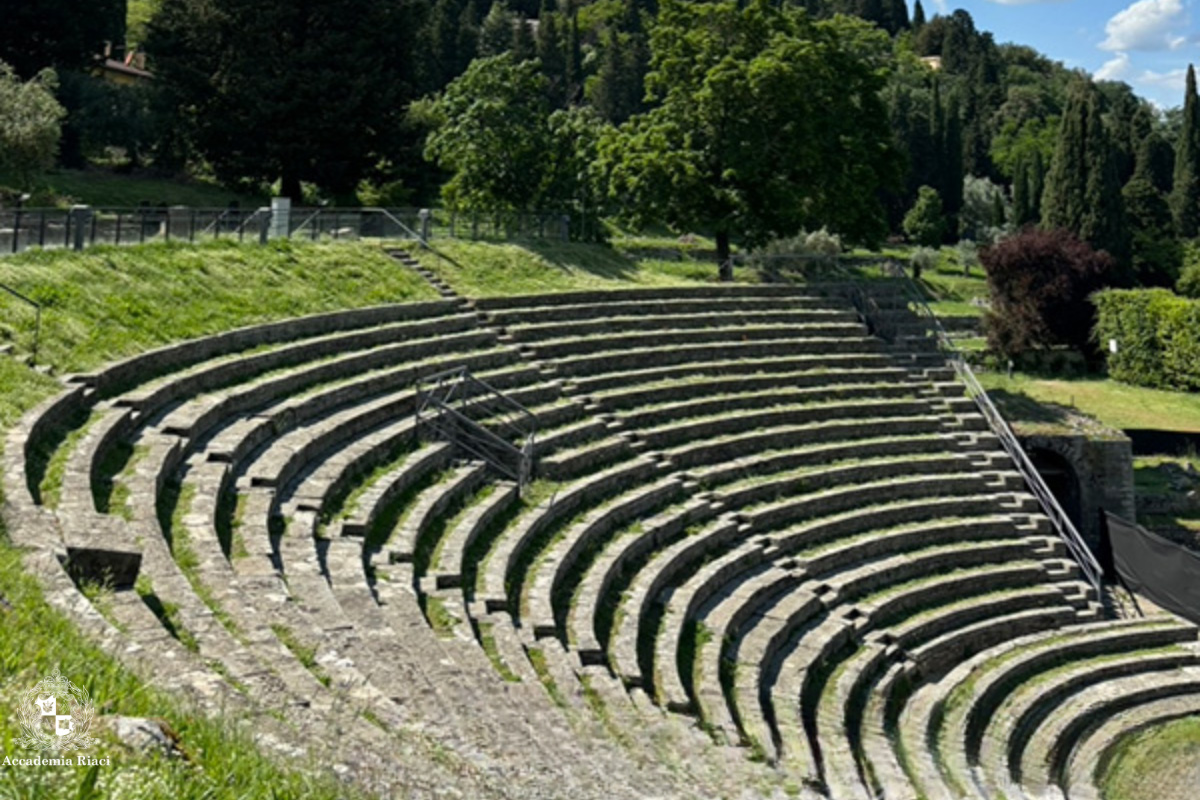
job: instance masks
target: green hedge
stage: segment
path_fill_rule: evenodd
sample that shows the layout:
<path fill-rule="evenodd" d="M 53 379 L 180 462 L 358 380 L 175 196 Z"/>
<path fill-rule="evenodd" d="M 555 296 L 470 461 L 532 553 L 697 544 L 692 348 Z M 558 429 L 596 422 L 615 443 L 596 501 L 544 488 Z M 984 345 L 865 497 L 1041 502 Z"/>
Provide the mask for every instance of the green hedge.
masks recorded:
<path fill-rule="evenodd" d="M 1098 310 L 1098 320 L 1095 332 L 1101 348 L 1107 355 L 1110 376 L 1124 382 L 1151 387 L 1186 390 L 1200 390 L 1200 301 L 1181 297 L 1165 289 L 1144 290 L 1110 290 L 1096 294 L 1093 298 Z M 1114 338 L 1118 345 L 1118 353 L 1110 353 L 1108 342 Z"/>

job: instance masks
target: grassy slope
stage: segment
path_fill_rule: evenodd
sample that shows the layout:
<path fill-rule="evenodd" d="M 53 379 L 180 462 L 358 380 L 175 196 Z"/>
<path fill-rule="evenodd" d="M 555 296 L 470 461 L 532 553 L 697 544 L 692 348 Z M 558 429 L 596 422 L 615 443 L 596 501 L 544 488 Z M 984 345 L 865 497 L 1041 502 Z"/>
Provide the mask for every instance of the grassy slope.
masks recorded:
<path fill-rule="evenodd" d="M 61 204 L 81 203 L 96 206 L 124 208 L 136 207 L 141 203 L 223 208 L 236 200 L 242 208 L 256 208 L 266 203 L 265 198 L 238 194 L 215 184 L 192 180 L 187 182 L 137 175 L 118 174 L 101 169 L 82 170 L 58 170 L 45 175 L 39 192 L 61 198 Z"/>
<path fill-rule="evenodd" d="M 1016 373 L 1011 380 L 1002 374 L 986 373 L 980 375 L 980 380 L 989 391 L 1025 397 L 1038 403 L 1074 408 L 1113 428 L 1142 428 L 1200 432 L 1200 395 L 1150 389 L 1132 386 L 1105 379 L 1060 380 L 1037 377 Z"/>
<path fill-rule="evenodd" d="M 201 246 L 165 245 L 74 253 L 32 253 L 0 261 L 0 279 L 47 302 L 44 361 L 61 371 L 87 369 L 162 343 L 261 321 L 339 308 L 434 297 L 432 289 L 374 248 L 364 245 L 281 245 L 264 248 L 214 244 Z M 18 553 L 7 544 L 0 521 L 0 593 L 13 607 L 0 613 L 0 742 L 5 755 L 28 757 L 12 744 L 20 733 L 10 709 L 15 697 L 57 667 L 91 694 L 104 713 L 162 716 L 176 729 L 195 764 L 126 754 L 109 741 L 94 752 L 115 757 L 114 766 L 100 770 L 97 796 L 174 798 L 343 797 L 346 789 L 303 772 L 282 770 L 257 752 L 245 730 L 233 731 L 231 721 L 196 719 L 166 695 L 149 689 L 84 639 L 67 621 L 46 608 L 35 583 L 21 572 Z M 0 432 L 59 387 L 57 382 L 10 358 L 0 358 Z M 0 797 L 77 798 L 86 771 L 0 768 Z M 19 343 L 26 345 L 24 313 L 2 300 L 0 315 L 7 332 L 20 331 Z"/>
<path fill-rule="evenodd" d="M 175 340 L 210 334 L 243 325 L 333 309 L 434 298 L 436 293 L 420 278 L 385 255 L 379 248 L 364 244 L 308 244 L 283 241 L 264 247 L 218 242 L 196 246 L 172 243 L 129 248 L 97 248 L 78 253 L 30 252 L 0 261 L 0 280 L 44 305 L 41 360 L 65 371 L 79 371 Z M 15 339 L 24 350 L 29 350 L 33 317 L 29 309 L 5 295 L 0 297 L 0 341 Z"/>
<path fill-rule="evenodd" d="M 631 257 L 615 248 L 559 243 L 540 243 L 524 245 L 439 241 L 434 243 L 437 249 L 457 263 L 450 263 L 430 253 L 417 253 L 422 263 L 461 293 L 474 296 L 493 296 L 619 288 L 635 286 L 677 286 L 710 283 L 717 279 L 717 265 L 702 261 L 672 261 Z M 753 280 L 750 270 L 739 269 L 736 277 L 741 281 Z"/>

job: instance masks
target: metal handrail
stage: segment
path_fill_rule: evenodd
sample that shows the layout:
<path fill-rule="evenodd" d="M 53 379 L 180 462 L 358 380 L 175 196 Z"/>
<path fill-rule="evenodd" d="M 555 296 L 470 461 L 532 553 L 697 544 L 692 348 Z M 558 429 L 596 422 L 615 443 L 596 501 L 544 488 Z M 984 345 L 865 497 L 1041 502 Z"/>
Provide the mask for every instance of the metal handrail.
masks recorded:
<path fill-rule="evenodd" d="M 1006 451 L 1012 459 L 1027 485 L 1097 595 L 1098 600 L 1102 595 L 1103 570 L 1097 559 L 1035 467 L 1013 431 L 978 380 L 962 352 L 957 348 L 907 272 L 900 266 L 890 262 L 884 266 L 885 271 L 900 279 L 907 292 L 909 302 L 916 307 L 917 313 L 931 328 L 939 346 L 948 356 L 958 378 L 963 384 Z"/>
<path fill-rule="evenodd" d="M 42 305 L 9 286 L 0 282 L 0 289 L 17 299 L 31 305 L 35 311 L 35 325 L 34 338 L 30 363 L 32 365 L 36 365 L 40 342 L 40 329 L 41 323 L 42 309 Z"/>

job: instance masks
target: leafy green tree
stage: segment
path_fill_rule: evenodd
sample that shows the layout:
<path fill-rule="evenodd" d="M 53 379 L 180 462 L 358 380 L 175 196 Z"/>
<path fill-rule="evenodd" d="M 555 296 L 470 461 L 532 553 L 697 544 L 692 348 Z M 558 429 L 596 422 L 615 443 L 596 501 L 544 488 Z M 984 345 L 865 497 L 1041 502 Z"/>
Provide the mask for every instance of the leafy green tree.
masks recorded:
<path fill-rule="evenodd" d="M 53 68 L 58 71 L 87 69 L 101 53 L 106 42 L 124 43 L 125 37 L 126 0 L 7 0 L 0 9 L 0 59 L 24 79 L 34 78 L 44 68 Z"/>
<path fill-rule="evenodd" d="M 1189 65 L 1186 82 L 1185 98 L 1176 152 L 1173 187 L 1171 203 L 1178 235 L 1187 238 L 1193 238 L 1200 234 L 1200 99 L 1197 95 L 1197 87 L 1194 65 Z"/>
<path fill-rule="evenodd" d="M 55 98 L 56 76 L 52 70 L 43 70 L 27 81 L 23 81 L 9 65 L 0 60 L 0 174 L 11 176 L 20 188 L 30 188 L 35 177 L 53 165 L 61 133 L 61 125 L 66 112 Z"/>
<path fill-rule="evenodd" d="M 917 32 L 926 25 L 926 15 L 921 0 L 916 0 L 913 10 L 911 26 L 914 32 Z"/>
<path fill-rule="evenodd" d="M 861 22 L 842 17 L 817 22 L 795 9 L 773 7 L 765 0 L 695 4 L 665 0 L 651 36 L 651 68 L 646 87 L 657 105 L 603 138 L 599 158 L 614 198 L 621 198 L 626 214 L 635 221 L 659 220 L 678 227 L 713 233 L 719 258 L 725 266 L 735 234 L 752 245 L 824 226 L 851 239 L 874 244 L 887 232 L 878 190 L 898 181 L 897 163 L 879 91 L 883 87 L 884 34 Z"/>
<path fill-rule="evenodd" d="M 425 157 L 452 174 L 442 191 L 443 198 L 452 208 L 489 211 L 530 209 L 540 197 L 547 179 L 548 155 L 551 151 L 549 108 L 545 98 L 546 79 L 536 61 L 516 62 L 510 53 L 475 60 L 464 74 L 450 84 L 441 96 L 423 109 L 436 123 L 426 142 Z"/>
<path fill-rule="evenodd" d="M 351 195 L 362 175 L 393 146 L 415 75 L 412 69 L 413 37 L 423 21 L 419 6 L 405 2 L 381 3 L 370 0 L 262 0 L 251 4 L 238 0 L 166 0 L 151 22 L 146 46 L 155 72 L 182 131 L 223 181 L 281 181 L 283 194 L 301 201 L 301 181 L 311 181 L 332 195 Z"/>
<path fill-rule="evenodd" d="M 1101 99 L 1091 81 L 1081 80 L 1072 89 L 1065 108 L 1057 148 L 1047 177 L 1043 201 L 1043 224 L 1049 228 L 1062 228 L 1070 231 L 1097 249 L 1107 251 L 1121 264 L 1126 264 L 1129 256 L 1129 238 L 1118 178 L 1115 154 L 1101 117 Z"/>
<path fill-rule="evenodd" d="M 919 191 L 918 198 L 913 207 L 905 217 L 903 225 L 905 233 L 912 242 L 927 247 L 934 247 L 941 244 L 947 225 L 946 218 L 941 198 L 937 190 L 928 186 L 922 186 Z"/>

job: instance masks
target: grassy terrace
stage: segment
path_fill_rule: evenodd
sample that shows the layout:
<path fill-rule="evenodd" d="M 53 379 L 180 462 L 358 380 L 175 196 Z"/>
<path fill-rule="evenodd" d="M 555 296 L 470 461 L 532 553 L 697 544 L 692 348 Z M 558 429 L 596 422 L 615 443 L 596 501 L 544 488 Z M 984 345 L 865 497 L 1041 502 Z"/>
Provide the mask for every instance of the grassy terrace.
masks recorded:
<path fill-rule="evenodd" d="M 457 291 L 465 295 L 482 297 L 642 287 L 662 287 L 696 285 L 716 281 L 717 265 L 710 260 L 669 260 L 659 257 L 644 257 L 641 253 L 655 250 L 646 244 L 625 250 L 591 245 L 543 242 L 525 245 L 448 241 L 434 241 L 434 246 L 451 260 L 440 259 L 431 253 L 417 253 L 422 263 Z M 749 268 L 737 268 L 735 277 L 741 282 L 753 282 L 756 276 Z"/>

